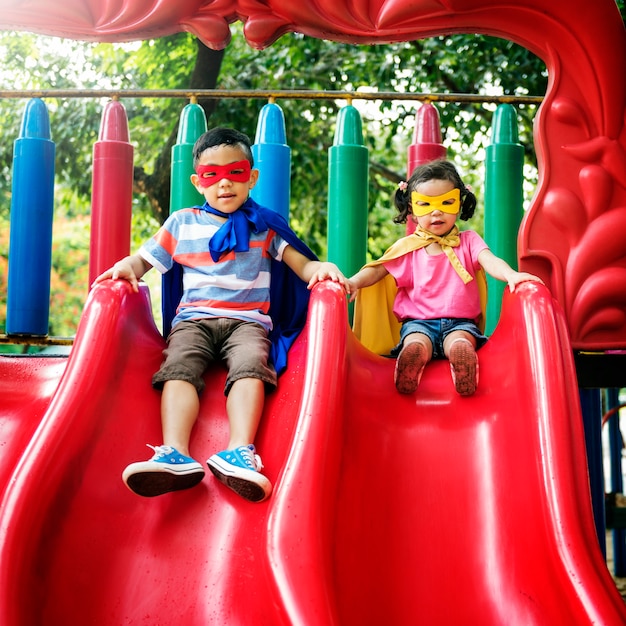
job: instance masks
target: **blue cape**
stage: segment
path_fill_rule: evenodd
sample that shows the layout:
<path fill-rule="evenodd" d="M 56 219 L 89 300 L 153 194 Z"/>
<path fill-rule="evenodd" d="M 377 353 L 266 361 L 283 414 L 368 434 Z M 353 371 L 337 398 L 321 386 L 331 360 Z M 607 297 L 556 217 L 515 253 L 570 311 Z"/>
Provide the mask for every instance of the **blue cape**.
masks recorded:
<path fill-rule="evenodd" d="M 310 293 L 305 283 L 284 263 L 272 259 L 271 266 L 270 305 L 269 313 L 273 323 L 273 328 L 269 335 L 271 343 L 270 358 L 279 376 L 286 368 L 288 351 L 304 326 L 306 320 Z M 163 333 L 166 338 L 171 329 L 171 324 L 183 294 L 182 281 L 183 273 L 181 264 L 175 263 L 172 269 L 163 275 L 162 290 Z M 298 251 L 312 260 L 317 260 L 316 256 L 296 235 L 282 216 L 276 212 L 259 205 L 250 198 L 247 203 L 257 211 L 270 229 L 274 231 Z"/>

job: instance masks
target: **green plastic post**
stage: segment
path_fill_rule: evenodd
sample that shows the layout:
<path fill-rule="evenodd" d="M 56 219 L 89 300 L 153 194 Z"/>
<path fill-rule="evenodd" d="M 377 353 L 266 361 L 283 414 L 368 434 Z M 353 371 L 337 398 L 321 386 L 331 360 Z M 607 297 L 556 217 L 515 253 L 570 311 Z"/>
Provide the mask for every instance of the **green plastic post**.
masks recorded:
<path fill-rule="evenodd" d="M 189 178 L 193 172 L 193 146 L 198 137 L 207 130 L 206 116 L 202 107 L 195 103 L 187 104 L 181 113 L 176 144 L 172 147 L 171 162 L 170 213 L 185 208 L 204 203 L 204 197 L 196 191 Z"/>
<path fill-rule="evenodd" d="M 180 117 L 176 144 L 171 149 L 170 214 L 181 209 L 204 204 L 204 198 L 195 188 L 189 178 L 194 173 L 193 164 L 193 147 L 199 136 L 207 130 L 207 123 L 204 111 L 197 103 L 190 103 L 183 108 Z M 168 295 L 172 292 L 174 281 L 181 279 L 178 272 L 166 272 L 162 278 L 162 303 L 163 333 L 165 337 L 169 333 L 177 302 L 173 303 Z"/>
<path fill-rule="evenodd" d="M 346 276 L 350 276 L 360 269 L 366 260 L 368 203 L 368 150 L 363 144 L 361 117 L 359 113 L 351 104 L 339 110 L 333 146 L 329 150 L 328 235 L 328 260 L 334 262 Z"/>
<path fill-rule="evenodd" d="M 523 214 L 523 179 L 524 147 L 519 143 L 516 112 L 511 104 L 502 104 L 497 107 L 493 117 L 491 144 L 486 148 L 485 175 L 485 240 L 494 254 L 502 258 L 516 270 L 518 266 L 517 251 L 517 237 Z M 488 294 L 486 333 L 491 335 L 499 319 L 505 283 L 487 276 Z"/>

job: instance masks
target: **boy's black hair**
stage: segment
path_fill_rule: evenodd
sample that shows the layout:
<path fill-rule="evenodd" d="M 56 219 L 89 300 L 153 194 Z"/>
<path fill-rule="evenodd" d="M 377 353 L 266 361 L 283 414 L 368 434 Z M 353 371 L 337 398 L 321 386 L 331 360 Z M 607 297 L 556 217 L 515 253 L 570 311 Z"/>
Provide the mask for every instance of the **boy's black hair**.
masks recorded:
<path fill-rule="evenodd" d="M 411 192 L 415 190 L 418 184 L 432 180 L 447 180 L 460 190 L 461 202 L 460 220 L 468 220 L 473 216 L 477 201 L 475 195 L 466 187 L 453 163 L 443 159 L 439 159 L 416 167 L 407 182 L 406 189 L 398 188 L 394 198 L 394 203 L 400 214 L 394 218 L 394 223 L 405 223 L 411 213 Z"/>
<path fill-rule="evenodd" d="M 241 149 L 244 153 L 246 158 L 250 163 L 251 168 L 254 167 L 254 162 L 251 147 L 251 143 L 249 137 L 245 134 L 234 129 L 222 127 L 216 127 L 207 131 L 200 136 L 195 143 L 193 149 L 193 165 L 195 169 L 203 152 L 210 148 L 225 145 L 237 147 Z"/>

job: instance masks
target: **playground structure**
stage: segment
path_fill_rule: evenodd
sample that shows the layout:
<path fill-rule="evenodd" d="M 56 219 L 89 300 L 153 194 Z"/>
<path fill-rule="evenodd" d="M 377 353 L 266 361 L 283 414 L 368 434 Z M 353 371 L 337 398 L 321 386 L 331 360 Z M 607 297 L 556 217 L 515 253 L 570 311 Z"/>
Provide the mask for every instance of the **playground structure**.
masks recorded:
<path fill-rule="evenodd" d="M 536 143 L 542 179 L 519 234 L 519 267 L 541 275 L 548 288 L 526 285 L 517 295 L 505 294 L 500 322 L 481 354 L 481 388 L 471 400 L 455 398 L 443 363 L 429 367 L 417 398 L 400 398 L 392 388 L 391 363 L 364 350 L 348 330 L 344 298 L 329 285 L 314 291 L 307 327 L 291 351 L 289 368 L 267 407 L 259 442 L 276 489 L 271 501 L 253 508 L 212 485 L 147 504 L 126 492 L 118 477 L 124 464 L 157 436 L 158 419 L 138 420 L 132 440 L 125 433 L 129 415 L 158 415 L 158 397 L 148 386 L 164 343 L 149 314 L 146 291 L 132 297 L 125 285 L 103 285 L 90 294 L 70 359 L 1 359 L 3 465 L 0 477 L 4 494 L 0 516 L 0 622 L 6 624 L 79 622 L 109 624 L 169 621 L 175 615 L 193 623 L 318 624 L 451 624 L 624 624 L 626 613 L 603 562 L 596 536 L 584 452 L 601 426 L 594 406 L 598 390 L 585 388 L 586 357 L 613 368 L 626 344 L 625 297 L 626 253 L 620 235 L 625 217 L 623 27 L 614 3 L 559 3 L 547 12 L 542 2 L 523 2 L 513 7 L 477 0 L 446 12 L 400 2 L 350 3 L 350 9 L 323 1 L 290 17 L 291 9 L 266 2 L 246 19 L 246 33 L 253 45 L 266 45 L 287 29 L 349 41 L 391 40 L 464 30 L 506 35 L 543 57 L 552 80 L 537 119 Z M 47 3 L 34 13 L 41 23 L 23 22 L 18 1 L 0 17 L 0 27 L 23 26 L 42 32 L 114 40 L 129 37 L 120 20 L 107 34 L 98 28 L 55 21 Z M 225 437 L 220 372 L 213 372 L 196 435 L 199 456 L 206 455 Z M 213 45 L 225 45 L 224 27 L 234 13 L 205 8 L 203 14 L 179 22 Z M 135 16 L 132 35 L 155 34 L 159 11 L 152 11 L 149 26 Z M 608 375 L 601 386 L 623 386 Z M 462 579 L 452 562 L 461 555 Z M 170 15 L 162 33 L 177 25 Z M 578 382 L 571 349 L 577 352 Z M 121 467 L 106 465 L 114 455 Z"/>

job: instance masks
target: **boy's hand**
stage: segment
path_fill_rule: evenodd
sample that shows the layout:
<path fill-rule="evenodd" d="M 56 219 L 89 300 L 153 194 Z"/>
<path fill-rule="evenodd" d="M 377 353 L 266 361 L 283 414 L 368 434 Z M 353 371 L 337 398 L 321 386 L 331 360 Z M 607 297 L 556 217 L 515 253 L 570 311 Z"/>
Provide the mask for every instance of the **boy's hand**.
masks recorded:
<path fill-rule="evenodd" d="M 121 279 L 125 280 L 129 282 L 133 291 L 138 292 L 139 291 L 138 278 L 134 270 L 133 265 L 128 259 L 123 259 L 98 276 L 94 281 L 92 285 L 93 286 L 98 283 L 108 279 L 116 280 Z"/>
<path fill-rule="evenodd" d="M 321 262 L 312 275 L 307 286 L 310 290 L 315 284 L 324 280 L 331 280 L 334 282 L 338 282 L 348 294 L 350 286 L 348 281 L 336 265 L 329 262 Z"/>

